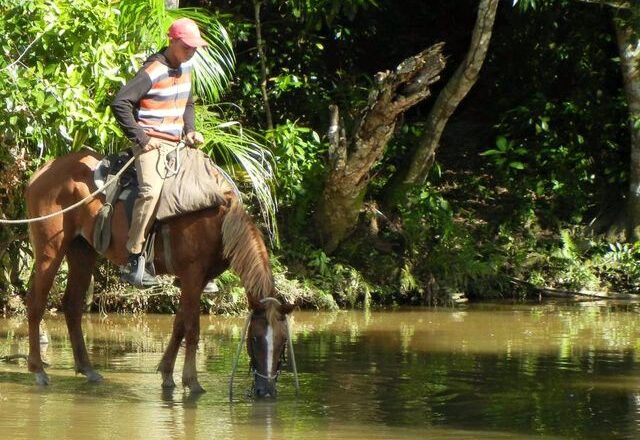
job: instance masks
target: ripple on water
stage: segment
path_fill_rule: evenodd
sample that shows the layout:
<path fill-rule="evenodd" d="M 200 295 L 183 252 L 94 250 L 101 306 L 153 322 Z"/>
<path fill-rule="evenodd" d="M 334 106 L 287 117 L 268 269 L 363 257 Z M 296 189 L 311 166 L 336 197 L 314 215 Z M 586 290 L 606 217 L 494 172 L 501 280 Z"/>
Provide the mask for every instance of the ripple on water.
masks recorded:
<path fill-rule="evenodd" d="M 640 329 L 636 312 L 620 309 L 517 305 L 513 307 L 468 307 L 463 310 L 431 309 L 378 313 L 344 312 L 333 314 L 298 312 L 294 314 L 295 343 L 302 393 L 295 399 L 292 374 L 284 371 L 280 379 L 280 397 L 276 403 L 253 402 L 242 395 L 250 386 L 246 355 L 242 358 L 236 382 L 236 402 L 229 406 L 227 391 L 229 373 L 243 318 L 203 317 L 197 369 L 206 394 L 194 398 L 179 387 L 173 393 L 163 393 L 155 370 L 171 330 L 172 316 L 87 318 L 87 342 L 93 362 L 106 379 L 102 385 L 91 385 L 73 374 L 73 359 L 63 319 L 47 318 L 51 387 L 37 389 L 24 364 L 0 364 L 0 430 L 3 438 L 20 439 L 203 438 L 419 438 L 442 439 L 497 438 L 513 439 L 540 438 L 640 438 L 640 378 L 636 352 Z M 23 324 L 0 320 L 1 354 L 27 351 Z M 179 385 L 183 352 L 181 348 L 174 378 Z"/>

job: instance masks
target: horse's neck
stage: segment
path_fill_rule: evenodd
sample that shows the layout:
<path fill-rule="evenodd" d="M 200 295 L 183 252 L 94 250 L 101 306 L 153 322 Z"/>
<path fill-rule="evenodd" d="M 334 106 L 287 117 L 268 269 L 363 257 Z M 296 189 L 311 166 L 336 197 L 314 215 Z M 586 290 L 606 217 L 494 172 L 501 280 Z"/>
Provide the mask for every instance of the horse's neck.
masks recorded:
<path fill-rule="evenodd" d="M 244 210 L 239 204 L 233 203 L 230 209 L 226 214 L 223 223 L 222 232 L 224 256 L 229 262 L 232 269 L 240 276 L 250 303 L 270 295 L 273 290 L 273 280 L 268 253 L 261 234 Z"/>

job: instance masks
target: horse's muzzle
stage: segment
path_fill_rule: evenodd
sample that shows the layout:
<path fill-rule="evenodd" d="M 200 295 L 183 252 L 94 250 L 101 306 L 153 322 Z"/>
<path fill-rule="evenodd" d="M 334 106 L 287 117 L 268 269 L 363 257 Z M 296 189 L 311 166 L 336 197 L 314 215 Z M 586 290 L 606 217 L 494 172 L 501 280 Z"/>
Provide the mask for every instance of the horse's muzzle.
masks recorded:
<path fill-rule="evenodd" d="M 269 380 L 258 376 L 254 376 L 255 378 L 255 388 L 254 386 L 255 397 L 260 398 L 276 398 L 277 393 L 275 380 Z"/>

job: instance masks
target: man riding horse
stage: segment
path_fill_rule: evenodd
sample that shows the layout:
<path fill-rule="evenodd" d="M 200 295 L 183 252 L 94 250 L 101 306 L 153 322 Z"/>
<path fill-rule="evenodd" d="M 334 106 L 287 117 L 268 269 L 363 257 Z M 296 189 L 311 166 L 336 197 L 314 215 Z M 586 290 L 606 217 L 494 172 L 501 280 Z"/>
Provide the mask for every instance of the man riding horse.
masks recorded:
<path fill-rule="evenodd" d="M 104 157 L 91 149 L 81 149 L 47 162 L 30 179 L 25 196 L 34 261 L 34 271 L 27 301 L 29 336 L 28 370 L 34 373 L 37 384 L 46 385 L 50 383 L 41 354 L 40 325 L 45 313 L 48 295 L 63 258 L 68 263 L 67 282 L 61 302 L 72 348 L 76 372 L 85 375 L 90 382 L 101 382 L 102 376 L 92 367 L 82 331 L 82 315 L 98 252 L 115 264 L 123 267 L 123 278 L 140 286 L 155 280 L 149 274 L 143 280 L 140 255 L 162 186 L 171 183 L 171 176 L 163 183 L 166 148 L 176 148 L 181 135 L 191 144 L 203 142 L 202 136 L 194 131 L 189 62 L 196 49 L 204 44 L 194 22 L 182 19 L 174 22 L 169 31 L 170 45 L 164 51 L 151 57 L 138 74 L 118 94 L 113 104 L 114 111 L 126 134 L 134 143 L 137 174 L 142 186 L 130 227 L 124 201 L 114 203 L 107 243 L 99 242 L 95 233 L 102 209 L 110 203 L 96 183 L 94 175 Z M 179 308 L 175 316 L 172 332 L 159 365 L 163 388 L 172 389 L 176 386 L 173 377 L 177 354 L 184 340 L 184 361 L 182 371 L 182 384 L 195 394 L 204 391 L 198 380 L 196 356 L 200 333 L 199 320 L 201 295 L 208 281 L 230 268 L 238 275 L 245 290 L 250 316 L 246 326 L 247 344 L 256 397 L 274 397 L 285 346 L 291 346 L 286 318 L 294 306 L 278 300 L 268 252 L 261 233 L 244 209 L 239 194 L 230 187 L 223 194 L 224 200 L 166 218 L 160 222 L 161 234 L 154 239 L 153 263 L 158 273 L 174 275 L 180 282 Z M 220 173 L 203 166 L 208 178 L 207 185 L 224 180 Z M 180 165 L 179 174 L 186 170 L 187 161 Z M 185 157 L 200 151 L 188 150 L 183 152 Z"/>
<path fill-rule="evenodd" d="M 135 202 L 126 246 L 129 253 L 128 263 L 121 268 L 121 279 L 137 286 L 141 281 L 137 276 L 142 270 L 141 284 L 146 287 L 157 284 L 155 277 L 145 268 L 141 258 L 144 242 L 152 222 L 166 173 L 164 169 L 167 154 L 173 149 L 183 136 L 187 145 L 194 146 L 203 142 L 203 136 L 195 130 L 194 113 L 191 85 L 192 58 L 199 47 L 206 46 L 207 42 L 202 38 L 196 23 L 187 18 L 175 20 L 168 30 L 169 46 L 161 51 L 149 57 L 134 77 L 122 87 L 114 99 L 111 106 L 115 117 L 125 134 L 133 144 L 132 149 L 137 156 L 135 164 L 139 185 L 139 193 Z"/>

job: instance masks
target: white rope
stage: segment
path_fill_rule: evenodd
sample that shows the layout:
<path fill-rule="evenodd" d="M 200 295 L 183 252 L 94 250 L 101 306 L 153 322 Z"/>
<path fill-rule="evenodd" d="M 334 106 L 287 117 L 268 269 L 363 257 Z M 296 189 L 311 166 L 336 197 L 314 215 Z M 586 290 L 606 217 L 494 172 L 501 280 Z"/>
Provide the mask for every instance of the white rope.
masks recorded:
<path fill-rule="evenodd" d="M 0 224 L 21 224 L 32 223 L 44 220 L 63 214 L 76 208 L 87 202 L 88 200 L 93 198 L 108 186 L 117 181 L 119 178 L 133 162 L 137 156 L 134 155 L 123 167 L 119 172 L 106 182 L 101 187 L 78 202 L 70 206 L 59 211 L 42 216 L 33 218 L 14 220 L 0 219 Z"/>
<path fill-rule="evenodd" d="M 295 385 L 296 391 L 296 396 L 298 396 L 300 391 L 298 373 L 297 368 L 293 346 L 292 337 L 290 326 L 289 316 L 285 315 L 287 334 L 289 353 L 290 360 L 292 365 L 292 369 L 294 374 Z"/>
<path fill-rule="evenodd" d="M 241 339 L 237 349 L 232 368 L 232 370 L 229 382 L 229 401 L 232 402 L 233 398 L 233 384 L 235 373 L 237 369 L 238 362 L 244 343 L 246 335 L 251 319 L 253 312 L 250 312 L 246 319 L 244 327 L 243 327 Z"/>
<path fill-rule="evenodd" d="M 171 145 L 168 152 L 164 156 L 164 160 L 162 165 L 160 159 L 159 159 L 156 165 L 156 170 L 159 175 L 164 179 L 166 179 L 177 175 L 179 171 L 181 166 L 180 159 L 180 150 L 188 147 L 184 140 L 181 140 L 175 144 L 171 142 L 167 141 L 163 141 L 163 145 Z M 171 162 L 169 156 L 173 152 L 175 152 L 175 165 L 172 169 Z M 164 166 L 164 170 L 159 169 L 162 166 Z"/>

